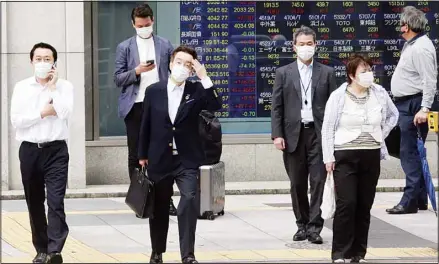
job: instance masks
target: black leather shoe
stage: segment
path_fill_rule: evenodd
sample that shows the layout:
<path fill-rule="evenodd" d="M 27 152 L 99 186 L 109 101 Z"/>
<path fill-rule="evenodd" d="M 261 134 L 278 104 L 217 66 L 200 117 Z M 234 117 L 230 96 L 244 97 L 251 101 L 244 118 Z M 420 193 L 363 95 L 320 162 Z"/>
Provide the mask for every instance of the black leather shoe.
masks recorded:
<path fill-rule="evenodd" d="M 306 232 L 304 229 L 299 229 L 293 237 L 293 241 L 302 241 L 306 240 L 307 237 Z"/>
<path fill-rule="evenodd" d="M 161 253 L 159 254 L 154 252 L 151 254 L 150 263 L 163 263 L 162 255 Z"/>
<path fill-rule="evenodd" d="M 323 243 L 323 239 L 322 238 L 319 234 L 314 233 L 310 233 L 312 234 L 309 234 L 307 238 L 308 238 L 308 241 L 314 244 L 321 244 Z"/>
<path fill-rule="evenodd" d="M 51 253 L 47 256 L 46 261 L 46 263 L 57 264 L 61 264 L 63 263 L 63 259 L 61 254 L 59 253 Z"/>
<path fill-rule="evenodd" d="M 419 204 L 418 206 L 418 210 L 428 210 L 428 204 Z"/>
<path fill-rule="evenodd" d="M 419 211 L 416 209 L 410 209 L 406 208 L 401 205 L 397 205 L 392 208 L 386 209 L 386 212 L 390 214 L 411 214 L 416 213 Z"/>
<path fill-rule="evenodd" d="M 171 198 L 169 213 L 169 215 L 173 216 L 177 216 L 177 211 L 176 207 L 175 207 L 172 199 Z"/>
<path fill-rule="evenodd" d="M 32 262 L 35 263 L 46 263 L 47 254 L 45 253 L 38 253 L 35 257 Z"/>
<path fill-rule="evenodd" d="M 193 257 L 187 257 L 183 259 L 182 263 L 185 264 L 198 263 L 198 261 Z"/>

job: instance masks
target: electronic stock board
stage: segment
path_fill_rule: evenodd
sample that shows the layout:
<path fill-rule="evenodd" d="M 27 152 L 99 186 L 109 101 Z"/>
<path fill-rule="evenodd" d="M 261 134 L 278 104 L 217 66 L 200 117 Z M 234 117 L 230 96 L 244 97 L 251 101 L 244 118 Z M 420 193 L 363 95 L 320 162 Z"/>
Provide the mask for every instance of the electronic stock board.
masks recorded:
<path fill-rule="evenodd" d="M 205 64 L 209 75 L 218 89 L 222 100 L 222 109 L 215 114 L 221 118 L 270 118 L 271 106 L 271 97 L 276 68 L 290 63 L 297 58 L 293 50 L 293 32 L 303 24 L 314 29 L 317 35 L 317 50 L 314 58 L 321 63 L 334 67 L 338 86 L 346 80 L 345 63 L 352 52 L 360 52 L 367 55 L 373 60 L 376 81 L 390 91 L 390 80 L 400 56 L 400 51 L 405 41 L 401 38 L 399 24 L 400 14 L 404 6 L 412 5 L 424 11 L 428 19 L 427 33 L 437 47 L 439 40 L 439 1 L 261 1 L 183 1 L 180 5 L 180 20 L 181 44 L 195 47 L 201 62 Z"/>

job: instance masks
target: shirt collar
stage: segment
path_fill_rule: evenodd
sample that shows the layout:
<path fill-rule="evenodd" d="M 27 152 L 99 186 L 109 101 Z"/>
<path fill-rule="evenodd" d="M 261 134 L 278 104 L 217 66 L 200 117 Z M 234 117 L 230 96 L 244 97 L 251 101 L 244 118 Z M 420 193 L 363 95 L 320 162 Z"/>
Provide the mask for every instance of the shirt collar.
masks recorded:
<path fill-rule="evenodd" d="M 302 60 L 297 59 L 298 66 L 299 70 L 303 70 L 312 68 L 313 67 L 313 63 L 314 61 L 312 60 L 311 64 L 308 66 L 301 61 Z"/>
<path fill-rule="evenodd" d="M 424 33 L 418 33 L 416 36 L 411 39 L 407 41 L 407 44 L 412 44 L 418 39 L 423 36 L 424 36 Z"/>
<path fill-rule="evenodd" d="M 185 86 L 185 82 L 183 82 L 179 87 L 169 76 L 168 82 L 168 86 L 167 84 L 168 91 L 172 91 L 170 92 L 177 90 L 175 89 L 183 90 Z"/>

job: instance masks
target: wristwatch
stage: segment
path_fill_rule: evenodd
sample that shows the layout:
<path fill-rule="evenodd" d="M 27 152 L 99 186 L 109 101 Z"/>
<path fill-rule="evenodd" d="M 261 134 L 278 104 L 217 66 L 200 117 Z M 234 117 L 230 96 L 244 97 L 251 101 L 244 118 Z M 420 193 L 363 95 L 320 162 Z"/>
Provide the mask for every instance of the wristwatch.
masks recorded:
<path fill-rule="evenodd" d="M 426 107 L 422 107 L 421 110 L 422 112 L 427 113 L 429 112 L 429 108 Z"/>

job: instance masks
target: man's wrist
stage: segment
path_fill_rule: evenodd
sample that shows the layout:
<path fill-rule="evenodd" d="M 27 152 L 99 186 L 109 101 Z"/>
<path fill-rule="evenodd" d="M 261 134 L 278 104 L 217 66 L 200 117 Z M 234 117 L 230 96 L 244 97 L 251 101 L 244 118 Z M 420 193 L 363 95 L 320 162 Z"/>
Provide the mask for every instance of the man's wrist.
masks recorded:
<path fill-rule="evenodd" d="M 427 113 L 431 110 L 427 107 L 423 106 L 422 108 L 421 106 L 421 111 L 425 113 Z"/>

